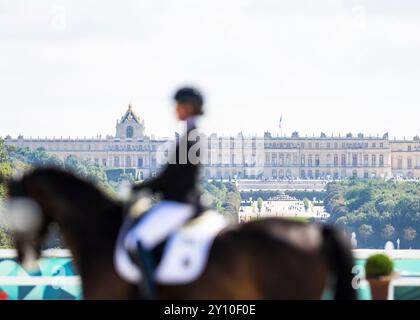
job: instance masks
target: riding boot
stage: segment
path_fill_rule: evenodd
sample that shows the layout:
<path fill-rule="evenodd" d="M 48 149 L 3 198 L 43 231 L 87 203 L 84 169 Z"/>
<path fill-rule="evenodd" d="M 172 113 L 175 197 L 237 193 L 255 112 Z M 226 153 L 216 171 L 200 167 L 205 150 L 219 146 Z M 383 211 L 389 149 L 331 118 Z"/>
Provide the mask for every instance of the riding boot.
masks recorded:
<path fill-rule="evenodd" d="M 156 287 L 154 279 L 154 270 L 156 266 L 152 253 L 144 248 L 142 244 L 138 240 L 137 245 L 137 250 L 135 253 L 131 253 L 132 258 L 140 269 L 142 274 L 142 279 L 138 285 L 139 293 L 140 297 L 147 300 L 156 299 Z"/>

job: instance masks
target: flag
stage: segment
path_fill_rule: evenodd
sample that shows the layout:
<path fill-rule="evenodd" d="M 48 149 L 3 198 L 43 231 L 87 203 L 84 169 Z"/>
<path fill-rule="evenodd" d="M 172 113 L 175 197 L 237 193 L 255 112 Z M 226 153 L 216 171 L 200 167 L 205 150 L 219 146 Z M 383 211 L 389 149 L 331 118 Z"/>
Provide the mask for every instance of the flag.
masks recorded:
<path fill-rule="evenodd" d="M 279 128 L 283 127 L 282 126 L 282 115 L 279 120 Z"/>

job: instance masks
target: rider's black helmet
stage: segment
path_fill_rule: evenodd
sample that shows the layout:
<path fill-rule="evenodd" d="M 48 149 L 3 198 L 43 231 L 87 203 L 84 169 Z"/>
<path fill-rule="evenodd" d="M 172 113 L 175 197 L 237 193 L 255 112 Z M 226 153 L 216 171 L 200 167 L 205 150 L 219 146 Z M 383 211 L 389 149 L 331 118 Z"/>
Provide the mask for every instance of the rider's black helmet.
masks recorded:
<path fill-rule="evenodd" d="M 175 93 L 174 98 L 175 101 L 191 105 L 193 107 L 195 115 L 201 115 L 204 113 L 203 108 L 204 100 L 203 96 L 199 90 L 195 88 L 191 87 L 185 87 L 181 88 Z"/>

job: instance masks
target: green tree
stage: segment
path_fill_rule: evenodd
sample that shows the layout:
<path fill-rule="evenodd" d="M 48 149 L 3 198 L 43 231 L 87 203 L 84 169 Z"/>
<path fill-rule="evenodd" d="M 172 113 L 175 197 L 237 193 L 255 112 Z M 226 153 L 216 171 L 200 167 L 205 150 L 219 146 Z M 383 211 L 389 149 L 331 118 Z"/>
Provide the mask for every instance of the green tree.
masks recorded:
<path fill-rule="evenodd" d="M 0 249 L 9 249 L 14 247 L 13 239 L 9 232 L 3 227 L 0 226 Z"/>
<path fill-rule="evenodd" d="M 365 244 L 367 243 L 369 239 L 373 236 L 374 232 L 373 228 L 371 225 L 363 224 L 359 227 L 359 234 L 360 236 L 363 240 Z"/>
<path fill-rule="evenodd" d="M 27 148 L 20 148 L 5 146 L 4 142 L 0 139 L 0 177 L 8 177 L 15 173 L 23 172 L 31 168 L 42 167 L 55 167 L 71 171 L 77 175 L 91 181 L 111 196 L 115 195 L 113 189 L 108 183 L 104 168 L 89 161 L 83 161 L 74 156 L 69 156 L 63 161 L 55 155 L 48 153 L 45 149 L 41 148 L 34 150 Z M 9 234 L 6 229 L 1 227 L 1 220 L 0 223 L 0 246 L 5 247 L 10 247 L 13 245 Z M 54 246 L 60 243 L 59 236 L 57 232 L 56 235 L 50 239 L 49 243 Z M 5 195 L 5 188 L 0 179 L 0 201 Z"/>
<path fill-rule="evenodd" d="M 4 140 L 0 138 L 0 163 L 2 163 L 6 161 L 7 161 L 8 157 L 4 142 Z"/>
<path fill-rule="evenodd" d="M 237 189 L 235 184 L 231 182 L 225 182 L 218 180 L 214 180 L 210 182 L 204 181 L 201 184 L 201 189 L 207 198 L 211 200 L 211 205 L 220 213 L 227 216 L 235 221 L 238 221 L 238 216 L 241 199 L 239 192 Z"/>
<path fill-rule="evenodd" d="M 305 197 L 303 200 L 303 203 L 305 211 L 308 211 L 310 203 L 309 204 L 309 199 Z"/>
<path fill-rule="evenodd" d="M 362 224 L 371 225 L 374 230 L 378 230 L 378 236 L 375 235 L 368 239 L 370 246 L 382 247 L 383 243 L 382 238 L 394 239 L 397 234 L 403 235 L 405 227 L 410 226 L 417 231 L 420 226 L 420 182 L 416 181 L 372 180 L 362 180 L 354 179 L 344 181 L 329 183 L 326 187 L 326 193 L 324 203 L 326 211 L 330 214 L 329 222 L 341 225 L 348 229 L 358 230 Z M 419 238 L 412 239 L 412 244 L 419 245 Z M 386 225 L 392 226 L 394 231 L 394 235 L 390 236 L 389 232 L 393 229 Z M 387 231 L 381 232 L 384 228 Z"/>
<path fill-rule="evenodd" d="M 263 200 L 260 196 L 257 200 L 257 208 L 259 213 L 260 213 L 263 205 Z"/>
<path fill-rule="evenodd" d="M 404 229 L 404 239 L 408 241 L 409 243 L 409 247 L 411 250 L 412 246 L 412 241 L 416 238 L 417 234 L 416 230 L 410 226 Z"/>
<path fill-rule="evenodd" d="M 395 238 L 396 232 L 394 225 L 388 224 L 381 230 L 381 237 L 386 240 L 389 241 L 393 240 Z"/>
<path fill-rule="evenodd" d="M 3 183 L 5 179 L 6 178 L 10 176 L 12 172 L 12 168 L 9 162 L 8 161 L 8 154 L 3 140 L 1 138 L 0 141 L 0 201 L 3 196 L 4 198 L 5 190 L 4 183 Z"/>
<path fill-rule="evenodd" d="M 238 215 L 241 202 L 241 198 L 239 192 L 228 192 L 226 197 L 225 206 L 225 213 L 229 215 L 236 221 L 238 221 L 239 216 Z"/>

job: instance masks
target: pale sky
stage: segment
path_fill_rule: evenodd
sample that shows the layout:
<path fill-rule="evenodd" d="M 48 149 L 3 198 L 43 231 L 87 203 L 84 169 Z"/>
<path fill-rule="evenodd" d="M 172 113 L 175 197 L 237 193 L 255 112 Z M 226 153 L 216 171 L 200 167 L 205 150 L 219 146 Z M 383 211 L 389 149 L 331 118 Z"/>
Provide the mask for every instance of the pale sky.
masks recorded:
<path fill-rule="evenodd" d="M 178 86 L 191 83 L 202 89 L 207 99 L 207 113 L 201 123 L 206 130 L 227 134 L 262 134 L 266 129 L 278 134 L 279 117 L 283 116 L 283 133 L 289 134 L 296 130 L 302 135 L 360 132 L 374 135 L 389 132 L 391 137 L 411 138 L 420 132 L 420 1 L 372 0 L 347 1 L 323 0 L 147 0 L 49 0 L 0 0 L 0 136 L 21 134 L 36 137 L 88 137 L 115 133 L 115 122 L 126 110 L 130 101 L 140 117 L 145 119 L 147 133 L 162 136 L 172 135 L 175 125 L 171 95 Z"/>

